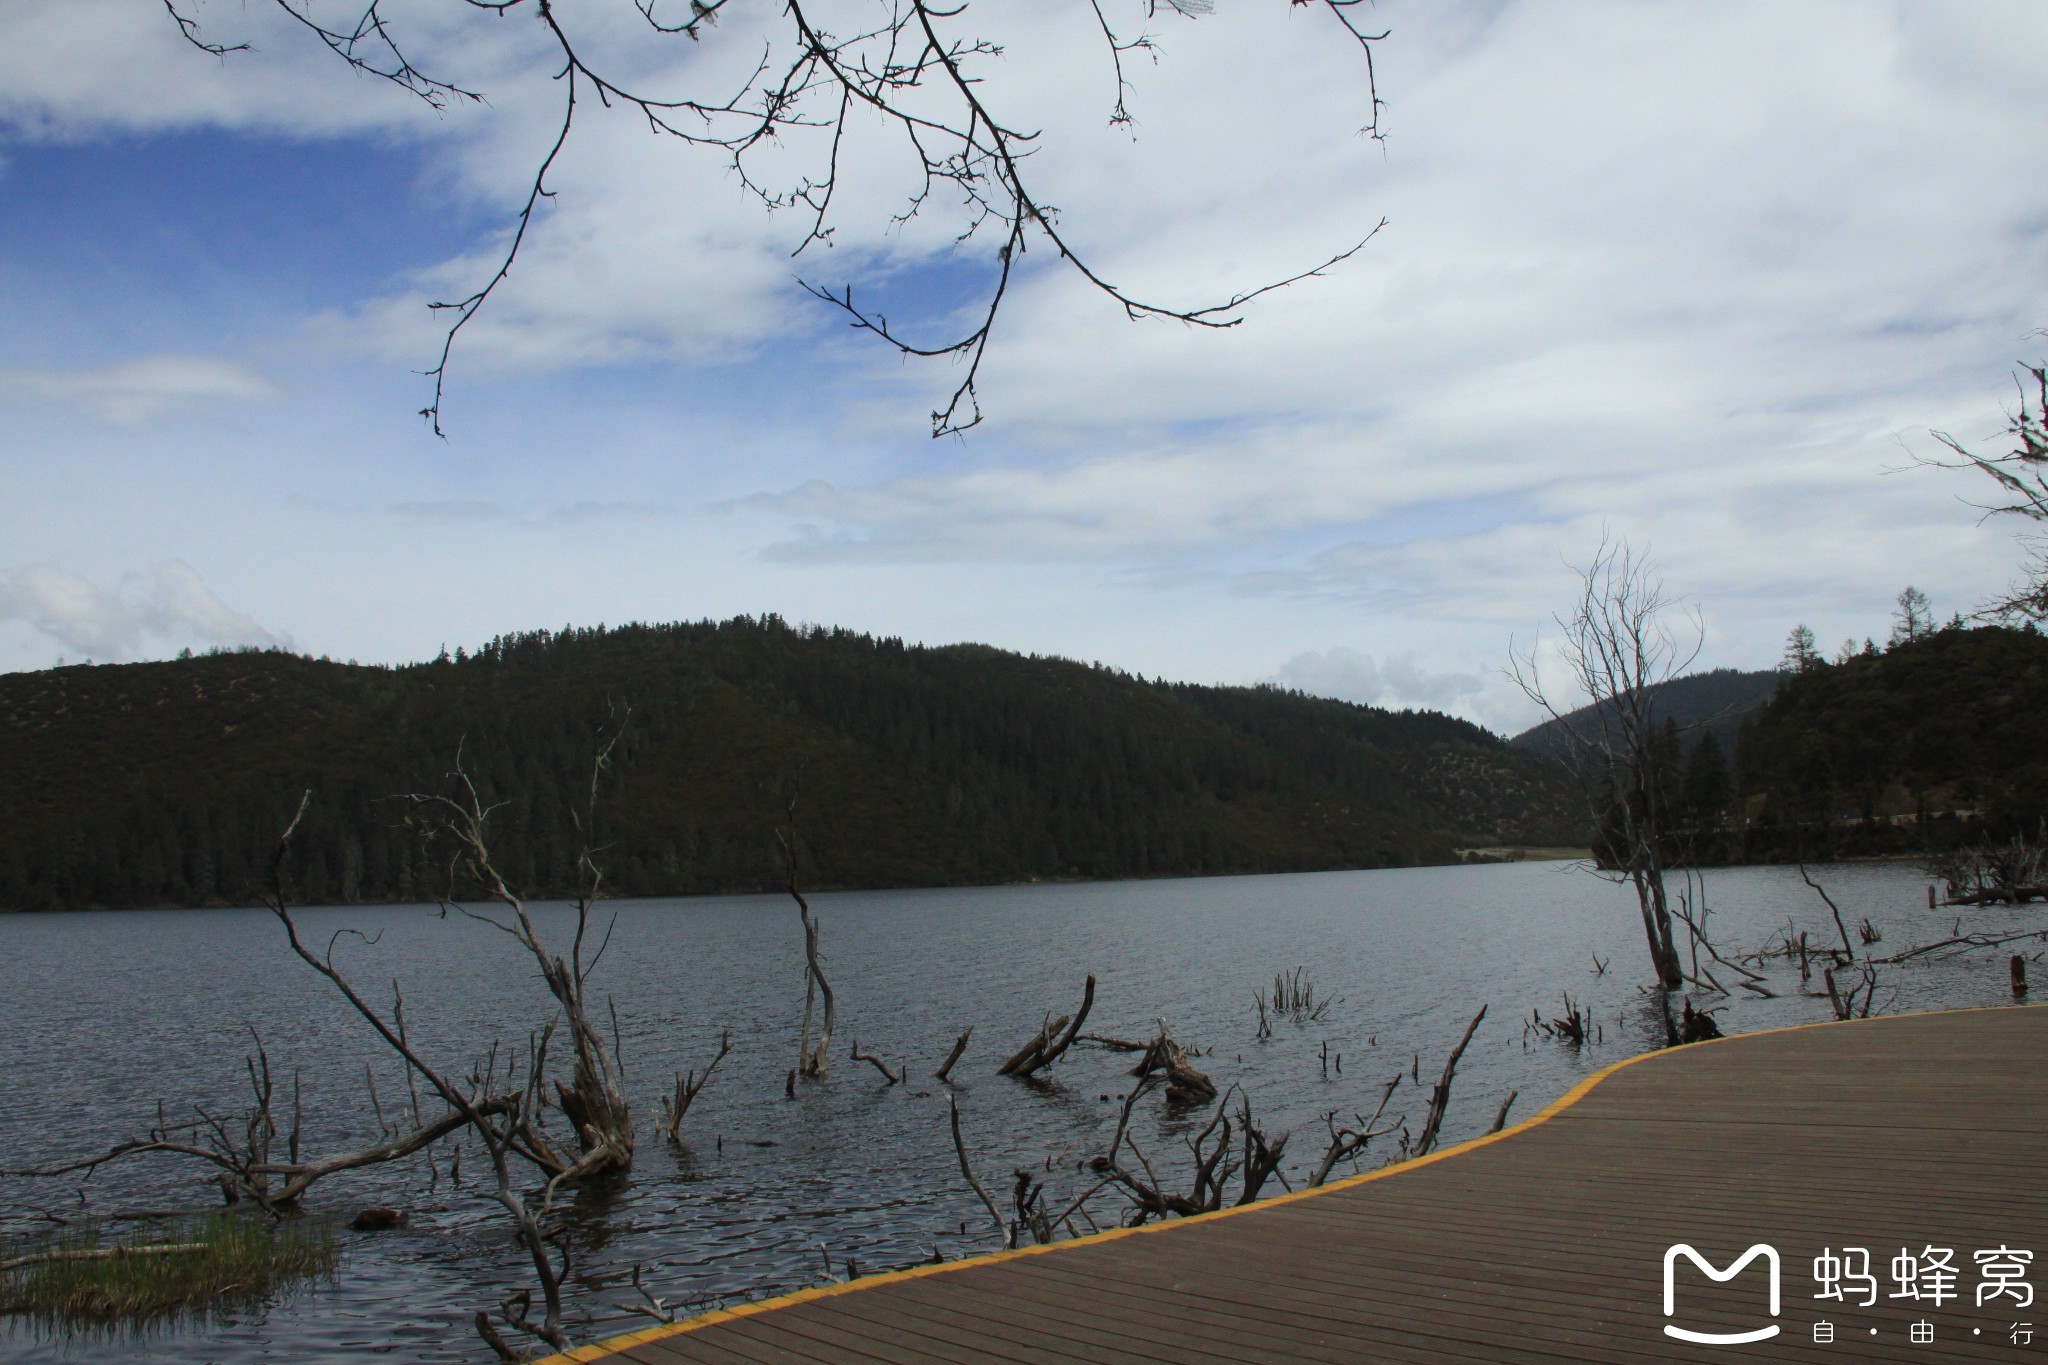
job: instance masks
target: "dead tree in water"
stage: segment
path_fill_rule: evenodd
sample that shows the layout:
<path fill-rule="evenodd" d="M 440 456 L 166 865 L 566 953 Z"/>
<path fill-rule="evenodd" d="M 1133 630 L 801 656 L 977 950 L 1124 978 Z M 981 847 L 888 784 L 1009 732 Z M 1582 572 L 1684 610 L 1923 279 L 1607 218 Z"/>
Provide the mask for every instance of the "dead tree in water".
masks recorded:
<path fill-rule="evenodd" d="M 1330 1143 L 1307 1183 L 1311 1188 L 1323 1185 L 1338 1162 L 1354 1159 L 1369 1146 L 1370 1140 L 1395 1132 L 1400 1126 L 1398 1119 L 1384 1127 L 1375 1127 L 1401 1082 L 1398 1071 L 1383 1088 L 1380 1102 L 1371 1116 L 1354 1115 L 1356 1127 L 1338 1127 L 1335 1123 L 1335 1110 L 1325 1114 L 1325 1120 L 1330 1132 Z"/>
<path fill-rule="evenodd" d="M 1428 1114 L 1422 1132 L 1410 1150 L 1409 1155 L 1419 1157 L 1427 1154 L 1435 1148 L 1450 1098 L 1452 1083 L 1457 1065 L 1487 1011 L 1487 1006 L 1482 1006 L 1449 1056 L 1440 1079 L 1431 1092 Z"/>
<path fill-rule="evenodd" d="M 1679 1026 L 1679 1040 L 1681 1044 L 1717 1039 L 1724 1036 L 1711 1011 L 1696 1010 L 1689 1000 L 1684 1004 L 1682 1017 Z"/>
<path fill-rule="evenodd" d="M 819 925 L 798 885 L 798 854 L 795 797 L 788 803 L 785 829 L 778 836 L 784 856 L 787 889 L 799 910 L 805 937 L 806 970 L 806 998 L 796 1074 L 815 1079 L 825 1075 L 835 1018 L 835 996 L 822 971 L 819 943 Z M 815 1048 L 810 1042 L 815 1001 L 822 996 L 823 1016 Z"/>
<path fill-rule="evenodd" d="M 1142 1057 L 1129 1074 L 1143 1079 L 1160 1072 L 1166 1079 L 1166 1095 L 1169 1102 L 1180 1103 L 1202 1102 L 1216 1097 L 1218 1091 L 1208 1076 L 1192 1066 L 1187 1053 L 1168 1033 L 1162 1020 L 1157 1036 L 1145 1047 Z"/>
<path fill-rule="evenodd" d="M 891 1070 L 883 1059 L 863 1050 L 856 1038 L 853 1042 L 850 1054 L 850 1060 L 868 1062 L 874 1066 L 890 1085 L 900 1084 L 905 1076 Z"/>
<path fill-rule="evenodd" d="M 1837 905 L 1825 890 L 1823 886 L 1812 878 L 1802 862 L 1798 868 L 1800 876 L 1807 886 L 1815 891 L 1829 908 L 1836 924 L 1843 947 L 1843 952 L 1847 958 L 1853 959 L 1855 951 L 1850 941 L 1849 932 Z"/>
<path fill-rule="evenodd" d="M 540 1127 L 547 1050 L 554 1026 L 551 1022 L 530 1041 L 524 1082 L 499 1091 L 497 1047 L 462 1083 L 427 1062 L 409 1041 L 399 1001 L 388 1018 L 371 1005 L 333 962 L 334 947 L 350 930 L 332 936 L 323 955 L 314 953 L 300 937 L 285 894 L 283 869 L 293 836 L 312 797 L 309 791 L 279 842 L 273 862 L 271 909 L 284 927 L 292 952 L 335 988 L 418 1078 L 442 1099 L 484 1147 L 494 1179 L 490 1196 L 512 1219 L 519 1244 L 527 1251 L 543 1297 L 540 1320 L 534 1320 L 531 1290 L 522 1290 L 505 1300 L 499 1311 L 504 1324 L 562 1351 L 570 1346 L 563 1314 L 561 1289 L 572 1268 L 564 1230 L 550 1225 L 554 1195 L 563 1182 L 606 1168 L 613 1152 L 600 1144 L 579 1161 L 568 1164 Z M 519 1360 L 485 1310 L 476 1311 L 476 1331 L 502 1360 Z M 511 1162 L 517 1156 L 548 1177 L 536 1195 L 515 1184 Z M 504 1081 L 517 1080 L 509 1063 Z"/>
<path fill-rule="evenodd" d="M 332 1174 L 430 1152 L 437 1141 L 472 1139 L 483 1148 L 492 1176 L 484 1195 L 506 1212 L 531 1263 L 539 1293 L 524 1288 L 504 1301 L 497 1314 L 476 1313 L 476 1331 L 502 1360 L 523 1358 L 504 1337 L 507 1331 L 535 1338 L 558 1352 L 570 1347 L 561 1294 L 571 1268 L 566 1232 L 553 1216 L 555 1196 L 564 1183 L 629 1167 L 633 1152 L 631 1117 L 623 1096 L 616 1013 L 609 1049 L 589 1016 L 587 980 L 605 951 L 602 941 L 586 959 L 591 912 L 603 884 L 591 847 L 597 789 L 617 735 L 599 749 L 593 768 L 589 803 L 576 819 L 583 838 L 574 940 L 565 956 L 549 950 L 526 907 L 493 864 L 485 835 L 491 812 L 457 757 L 458 797 L 412 795 L 409 823 L 453 844 L 449 894 L 441 905 L 506 932 L 532 956 L 562 1013 L 529 1036 L 523 1067 L 516 1053 L 502 1057 L 496 1044 L 463 1075 L 429 1062 L 409 1036 L 404 999 L 395 985 L 389 1011 L 373 1005 L 335 960 L 344 940 L 375 941 L 353 930 L 337 931 L 321 949 L 304 942 L 286 890 L 286 864 L 312 796 L 308 791 L 275 847 L 267 902 L 295 955 L 345 999 L 405 1067 L 411 1126 L 392 1128 L 379 1116 L 379 1142 L 361 1150 L 318 1159 L 304 1155 L 295 1085 L 289 1130 L 280 1124 L 267 1053 L 259 1040 L 247 1067 L 255 1103 L 239 1124 L 227 1124 L 204 1112 L 183 1126 L 159 1119 L 146 1138 L 131 1139 L 95 1157 L 47 1172 L 86 1170 L 122 1157 L 160 1151 L 205 1160 L 222 1171 L 223 1192 L 275 1211 L 292 1206 L 314 1182 Z M 455 902 L 456 879 L 465 876 L 482 886 L 510 915 L 481 914 Z M 575 1056 L 572 1080 L 549 1087 L 548 1054 L 564 1024 Z M 559 1109 L 575 1125 L 578 1151 L 565 1151 L 545 1128 L 548 1107 Z M 422 1106 L 422 1094 L 439 1097 L 444 1112 L 432 1116 Z M 681 1087 L 678 1108 L 704 1084 L 695 1077 Z"/>
<path fill-rule="evenodd" d="M 1285 1131 L 1269 1135 L 1257 1123 L 1248 1097 L 1234 1087 L 1222 1096 L 1204 1128 L 1183 1139 L 1192 1161 L 1187 1193 L 1170 1189 L 1128 1128 L 1138 1101 L 1160 1084 L 1167 1073 L 1163 1068 L 1144 1076 L 1125 1097 L 1108 1150 L 1082 1164 L 1101 1180 L 1070 1206 L 1067 1214 L 1081 1210 L 1093 1195 L 1106 1187 L 1118 1188 L 1130 1204 L 1126 1225 L 1131 1227 L 1155 1218 L 1190 1217 L 1256 1201 L 1270 1180 L 1288 1185 L 1281 1167 L 1290 1134 Z M 1234 1124 L 1229 1105 L 1234 1094 L 1239 1102 Z M 1228 1196 L 1232 1178 L 1239 1180 L 1235 1200 Z M 1138 1166 L 1134 1170 L 1125 1157 L 1126 1150 Z"/>
<path fill-rule="evenodd" d="M 950 1129 L 960 1168 L 965 1180 L 987 1210 L 1002 1236 L 1005 1250 L 1015 1247 L 1015 1228 L 1003 1216 L 973 1171 L 964 1144 L 956 1101 L 950 1092 L 948 1096 Z"/>
<path fill-rule="evenodd" d="M 1580 597 L 1569 615 L 1556 618 L 1564 636 L 1563 661 L 1588 703 L 1589 721 L 1553 700 L 1543 680 L 1536 646 L 1512 659 L 1511 676 L 1525 695 L 1543 709 L 1565 740 L 1567 758 L 1582 787 L 1597 834 L 1601 864 L 1634 889 L 1657 981 L 1667 991 L 1684 985 L 1665 880 L 1675 823 L 1656 703 L 1661 684 L 1682 674 L 1699 652 L 1705 630 L 1694 612 L 1690 641 L 1682 641 L 1665 623 L 1665 614 L 1674 606 L 1647 560 L 1638 558 L 1627 543 L 1603 541 L 1590 565 L 1580 572 Z"/>
<path fill-rule="evenodd" d="M 1877 975 L 1875 967 L 1866 963 L 1860 968 L 1860 979 L 1849 987 L 1845 994 L 1839 987 L 1833 969 L 1826 969 L 1823 974 L 1828 996 L 1837 1019 L 1868 1018 L 1872 1011 Z M 1859 1007 L 1858 1001 L 1859 992 L 1863 996 Z"/>
<path fill-rule="evenodd" d="M 1532 1010 L 1532 1018 L 1524 1027 L 1525 1038 L 1532 1031 L 1551 1038 L 1561 1039 L 1581 1048 L 1593 1040 L 1595 1028 L 1590 1009 L 1572 1001 L 1567 991 L 1563 996 L 1564 1016 L 1545 1021 L 1538 1010 Z"/>
<path fill-rule="evenodd" d="M 1063 1015 L 1054 1020 L 1048 1015 L 1037 1034 L 999 1068 L 997 1074 L 1027 1077 L 1050 1066 L 1071 1047 L 1078 1036 L 1094 1002 L 1097 978 L 1090 973 L 1086 979 L 1083 999 L 1077 1013 L 1071 1017 Z"/>
<path fill-rule="evenodd" d="M 680 1125 L 688 1109 L 730 1049 L 730 1029 L 722 1031 L 720 1048 L 700 1076 L 692 1069 L 685 1075 L 676 1077 L 673 1098 L 665 1097 L 662 1102 L 661 1126 L 665 1137 L 671 1142 L 677 1142 Z"/>
<path fill-rule="evenodd" d="M 584 959 L 594 905 L 604 882 L 593 847 L 598 791 L 621 733 L 615 728 L 594 757 L 584 811 L 570 810 L 582 842 L 577 857 L 576 929 L 566 958 L 546 946 L 525 905 L 493 862 L 486 840 L 487 822 L 498 805 L 485 805 L 458 752 L 453 776 L 462 790 L 459 797 L 413 794 L 407 798 L 417 815 L 456 847 L 449 892 L 441 904 L 511 936 L 533 959 L 562 1013 L 574 1062 L 570 1082 L 555 1081 L 552 1102 L 570 1122 L 581 1150 L 574 1159 L 557 1153 L 550 1158 L 551 1173 L 575 1178 L 630 1169 L 634 1152 L 634 1125 L 623 1090 L 624 1070 L 615 1011 L 609 1047 L 592 1018 L 586 993 L 587 979 L 608 946 L 615 917 L 587 963 Z M 464 874 L 509 913 L 505 919 L 470 909 L 456 900 L 455 873 Z"/>
<path fill-rule="evenodd" d="M 970 1024 L 959 1036 L 943 1063 L 933 1075 L 936 1080 L 945 1082 L 954 1066 L 965 1052 L 974 1027 Z"/>
<path fill-rule="evenodd" d="M 260 1037 L 254 1037 L 255 1052 L 245 1060 L 252 1091 L 252 1106 L 233 1121 L 195 1107 L 195 1118 L 173 1123 L 161 1114 L 144 1136 L 126 1139 L 93 1156 L 48 1167 L 0 1171 L 0 1175 L 46 1178 L 70 1174 L 93 1175 L 98 1167 L 133 1156 L 155 1153 L 192 1158 L 218 1168 L 222 1196 L 231 1204 L 247 1199 L 271 1214 L 295 1207 L 312 1185 L 327 1176 L 405 1158 L 459 1132 L 472 1122 L 465 1112 L 452 1108 L 437 1118 L 423 1120 L 415 1106 L 413 1127 L 379 1126 L 386 1140 L 365 1148 L 318 1158 L 304 1156 L 298 1086 L 295 1077 L 291 1119 L 282 1154 L 274 1148 L 280 1136 L 269 1058 Z M 521 1105 L 521 1093 L 472 1095 L 472 1108 L 489 1118 L 510 1114 Z M 402 1001 L 394 1014 L 402 1020 Z M 403 1037 L 403 1023 L 394 1025 Z"/>

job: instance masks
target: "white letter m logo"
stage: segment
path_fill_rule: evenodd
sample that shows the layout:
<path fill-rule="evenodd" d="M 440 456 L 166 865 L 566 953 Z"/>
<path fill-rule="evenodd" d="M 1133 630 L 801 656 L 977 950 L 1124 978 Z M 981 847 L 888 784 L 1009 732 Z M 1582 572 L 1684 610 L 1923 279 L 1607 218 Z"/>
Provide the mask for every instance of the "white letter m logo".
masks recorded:
<path fill-rule="evenodd" d="M 1718 1270 L 1688 1244 L 1675 1244 L 1668 1248 L 1663 1259 L 1664 1314 L 1667 1318 L 1675 1315 L 1676 1302 L 1674 1269 L 1678 1256 L 1683 1255 L 1711 1280 L 1722 1283 L 1731 1280 L 1759 1256 L 1766 1259 L 1769 1270 L 1769 1316 L 1776 1317 L 1780 1311 L 1780 1260 L 1775 1248 L 1767 1244 L 1754 1244 L 1725 1270 Z M 1691 1331 L 1667 1323 L 1663 1329 L 1667 1336 L 1689 1342 L 1705 1344 L 1737 1344 L 1761 1341 L 1776 1336 L 1780 1329 L 1776 1324 L 1745 1332 L 1729 1333 L 1707 1333 Z"/>

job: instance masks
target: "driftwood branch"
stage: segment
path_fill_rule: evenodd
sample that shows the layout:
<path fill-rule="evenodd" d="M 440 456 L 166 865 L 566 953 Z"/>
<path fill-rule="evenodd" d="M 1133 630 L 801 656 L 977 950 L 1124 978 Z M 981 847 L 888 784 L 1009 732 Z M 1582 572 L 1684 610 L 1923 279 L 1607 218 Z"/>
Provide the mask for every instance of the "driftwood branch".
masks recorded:
<path fill-rule="evenodd" d="M 1944 956 L 1980 948 L 1995 947 L 2019 941 L 2030 940 L 2048 941 L 2048 930 L 2026 930 L 2000 934 L 1985 934 L 1977 933 L 1956 936 L 1920 946 L 1883 958 L 1872 960 L 1877 964 L 1894 965 L 1933 953 L 1944 952 Z"/>
<path fill-rule="evenodd" d="M 1130 1053 L 1146 1051 L 1149 1043 L 1100 1035 L 1083 1033 L 1076 1036 L 1075 1043 L 1096 1046 L 1108 1051 Z"/>
<path fill-rule="evenodd" d="M 1129 1074 L 1143 1078 L 1160 1072 L 1166 1077 L 1168 1101 L 1176 1103 L 1193 1103 L 1214 1099 L 1218 1091 L 1207 1075 L 1193 1067 L 1186 1052 L 1168 1033 L 1162 1020 L 1159 1032 L 1146 1047 L 1139 1061 Z"/>
<path fill-rule="evenodd" d="M 1071 1017 L 1064 1015 L 1044 1023 L 1038 1033 L 999 1067 L 997 1074 L 1026 1077 L 1053 1064 L 1075 1041 L 1094 1003 L 1097 979 L 1091 972 L 1086 979 L 1083 999 L 1077 1013 Z"/>
<path fill-rule="evenodd" d="M 974 1026 L 970 1024 L 959 1036 L 942 1064 L 934 1074 L 935 1079 L 942 1082 L 946 1081 L 952 1069 L 966 1050 Z"/>
<path fill-rule="evenodd" d="M 1851 960 L 1856 955 L 1850 940 L 1850 936 L 1842 917 L 1840 909 L 1822 886 L 1809 875 L 1805 866 L 1801 863 L 1798 870 L 1803 882 L 1817 893 L 1830 910 L 1838 929 L 1844 952 Z"/>
<path fill-rule="evenodd" d="M 1311 1188 L 1323 1185 L 1338 1162 L 1352 1159 L 1366 1148 L 1373 1138 L 1386 1135 L 1398 1128 L 1398 1123 L 1384 1128 L 1375 1127 L 1401 1082 L 1401 1075 L 1397 1072 L 1383 1088 L 1379 1103 L 1371 1116 L 1355 1115 L 1356 1128 L 1339 1128 L 1334 1122 L 1335 1110 L 1324 1116 L 1330 1132 L 1330 1142 L 1322 1158 L 1307 1183 Z"/>
<path fill-rule="evenodd" d="M 1249 1096 L 1240 1093 L 1240 1111 L 1241 1131 L 1244 1148 L 1241 1164 L 1241 1189 L 1237 1204 L 1242 1205 L 1256 1202 L 1267 1180 L 1277 1178 L 1285 1186 L 1286 1178 L 1280 1169 L 1290 1133 L 1284 1130 L 1269 1138 L 1254 1122 Z"/>
<path fill-rule="evenodd" d="M 1448 1106 L 1456 1067 L 1472 1037 L 1487 1011 L 1487 1006 L 1482 1006 L 1481 1010 L 1475 1015 L 1458 1043 L 1449 1056 L 1440 1079 L 1432 1090 L 1428 1113 L 1423 1129 L 1412 1150 L 1411 1156 L 1427 1155 L 1436 1145 L 1443 1119 Z"/>
<path fill-rule="evenodd" d="M 904 1079 L 903 1075 L 892 1071 L 882 1059 L 861 1049 L 857 1039 L 853 1041 L 849 1060 L 869 1062 L 876 1068 L 890 1085 L 898 1084 Z"/>
<path fill-rule="evenodd" d="M 1005 1250 L 1015 1246 L 1014 1229 L 1003 1216 L 983 1186 L 973 1172 L 965 1147 L 955 1098 L 949 1092 L 948 1099 L 951 1134 L 962 1173 L 969 1186 L 981 1201 L 1001 1234 Z"/>
<path fill-rule="evenodd" d="M 1874 965 L 1866 963 L 1860 969 L 1860 977 L 1844 992 L 1838 985 L 1833 968 L 1824 970 L 1824 980 L 1828 996 L 1837 1019 L 1868 1018 L 1872 1012 L 1878 975 Z"/>

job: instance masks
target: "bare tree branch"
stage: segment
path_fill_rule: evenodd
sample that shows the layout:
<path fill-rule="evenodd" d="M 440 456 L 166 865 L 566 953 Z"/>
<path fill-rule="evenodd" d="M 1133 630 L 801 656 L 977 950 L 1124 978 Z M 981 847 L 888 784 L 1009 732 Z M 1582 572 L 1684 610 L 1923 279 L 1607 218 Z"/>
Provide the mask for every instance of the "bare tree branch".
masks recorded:
<path fill-rule="evenodd" d="M 934 437 L 963 432 L 982 421 L 977 384 L 995 325 L 1027 246 L 1035 240 L 1132 319 L 1157 318 L 1210 329 L 1236 326 L 1245 307 L 1268 292 L 1321 275 L 1359 252 L 1385 222 L 1318 264 L 1213 303 L 1170 304 L 1142 298 L 1109 281 L 1057 227 L 1058 210 L 1040 196 L 1025 164 L 1040 135 L 1004 123 L 992 107 L 982 68 L 1004 55 L 1000 44 L 965 32 L 968 0 L 944 6 L 925 0 L 874 0 L 871 19 L 841 33 L 824 26 L 807 0 L 786 0 L 759 57 L 743 80 L 721 90 L 665 98 L 623 79 L 571 32 L 580 15 L 549 0 L 463 0 L 470 9 L 500 17 L 523 11 L 537 19 L 552 48 L 552 79 L 562 83 L 561 114 L 497 265 L 480 287 L 463 298 L 432 303 L 430 309 L 449 316 L 436 362 L 425 372 L 434 390 L 420 414 L 440 436 L 448 370 L 457 337 L 504 282 L 528 239 L 540 203 L 554 196 L 547 183 L 589 95 L 601 108 L 632 110 L 652 133 L 723 157 L 741 186 L 766 209 L 802 208 L 811 222 L 798 250 L 830 239 L 844 143 L 856 112 L 894 137 L 916 158 L 920 182 L 893 221 L 908 222 L 944 193 L 962 226 L 955 241 L 984 238 L 994 273 L 976 324 L 946 339 L 912 340 L 878 311 L 856 304 L 851 284 L 802 286 L 905 356 L 964 358 L 965 370 L 947 402 L 930 415 Z M 482 93 L 416 66 L 378 0 L 353 0 L 353 22 L 335 23 L 311 0 L 272 0 L 281 13 L 357 72 L 394 84 L 432 109 L 483 101 Z M 1366 30 L 1354 17 L 1362 0 L 1322 0 L 1315 8 L 1333 20 L 1362 55 L 1367 137 L 1383 139 L 1373 46 L 1389 35 Z M 780 187 L 761 179 L 756 159 L 791 129 L 827 130 L 821 162 Z M 1151 36 L 1120 37 L 1102 0 L 1089 1 L 1116 78 L 1111 124 L 1132 128 L 1125 54 L 1159 55 Z M 658 0 L 633 0 L 653 39 L 708 40 L 728 0 L 689 0 L 683 18 L 663 19 Z M 166 9 L 188 43 L 217 58 L 248 47 L 205 42 L 197 24 L 166 0 Z M 1208 0 L 1136 0 L 1147 19 L 1163 8 L 1189 20 L 1211 12 Z"/>

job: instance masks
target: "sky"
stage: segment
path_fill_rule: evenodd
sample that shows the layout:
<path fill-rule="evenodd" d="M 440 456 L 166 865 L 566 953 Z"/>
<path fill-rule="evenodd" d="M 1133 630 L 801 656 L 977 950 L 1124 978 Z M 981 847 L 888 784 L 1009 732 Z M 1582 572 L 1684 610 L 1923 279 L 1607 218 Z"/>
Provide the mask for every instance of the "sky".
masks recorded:
<path fill-rule="evenodd" d="M 560 93 L 538 23 L 429 0 L 384 6 L 418 65 L 485 95 L 440 111 L 350 69 L 269 3 L 181 4 L 222 57 L 185 44 L 158 0 L 0 6 L 0 670 L 166 657 L 186 648 L 273 644 L 331 658 L 402 663 L 528 628 L 772 613 L 935 644 L 969 640 L 1197 683 L 1275 683 L 1380 706 L 1442 709 L 1512 733 L 1537 717 L 1503 672 L 1513 649 L 1543 646 L 1604 534 L 1646 551 L 1704 628 L 1698 666 L 1771 667 L 1800 622 L 1824 644 L 1885 634 L 1898 591 L 1916 584 L 1943 618 L 1981 604 L 2018 570 L 2014 528 L 1982 517 L 1972 476 L 1925 467 L 1940 431 L 2000 451 L 2018 366 L 2048 354 L 2048 7 L 2033 4 L 1381 2 L 1371 10 L 1384 139 L 1361 136 L 1369 111 L 1358 50 L 1318 6 L 1227 0 L 1192 20 L 1119 0 L 1104 11 L 1158 46 L 1125 54 L 1133 128 L 1111 126 L 1115 76 L 1087 5 L 974 0 L 952 31 L 1000 42 L 978 88 L 1010 126 L 1040 131 L 1029 172 L 1097 273 L 1151 300 L 1202 305 L 1298 272 L 1385 225 L 1348 261 L 1251 304 L 1226 331 L 1128 319 L 1041 247 L 1027 253 L 981 369 L 982 426 L 934 441 L 928 417 L 959 377 L 950 360 L 905 360 L 802 289 L 851 286 L 924 337 L 973 315 L 991 265 L 944 205 L 893 229 L 910 168 L 884 129 L 858 120 L 845 139 L 832 242 L 793 256 L 806 224 L 753 202 L 720 157 L 587 100 L 511 276 L 455 344 L 438 438 L 421 419 L 442 327 L 426 306 L 488 280 L 555 130 Z M 558 5 L 583 51 L 654 90 L 719 90 L 774 37 L 780 6 L 737 0 L 699 43 L 650 33 L 629 0 Z M 801 175 L 820 149 L 801 128 L 764 152 L 770 175 Z M 817 0 L 825 22 L 853 25 L 870 0 Z"/>

